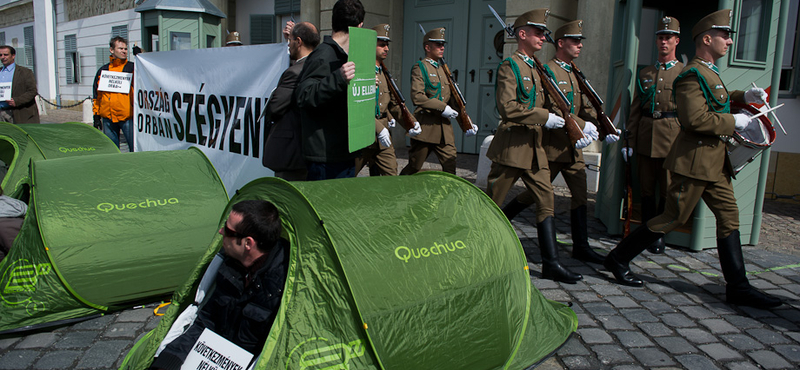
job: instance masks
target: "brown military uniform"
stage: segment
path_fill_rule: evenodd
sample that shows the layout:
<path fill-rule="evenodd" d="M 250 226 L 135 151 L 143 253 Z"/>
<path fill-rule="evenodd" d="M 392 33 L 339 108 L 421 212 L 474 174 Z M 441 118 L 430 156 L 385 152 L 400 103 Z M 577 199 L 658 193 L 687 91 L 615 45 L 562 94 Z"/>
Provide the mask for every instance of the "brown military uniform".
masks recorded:
<path fill-rule="evenodd" d="M 380 144 L 376 138 L 376 142 L 363 149 L 360 157 L 356 158 L 355 165 L 355 169 L 356 175 L 366 165 L 370 163 L 376 167 L 378 173 L 382 176 L 397 176 L 397 164 L 394 146 L 385 147 Z M 391 130 L 388 126 L 389 120 L 395 117 L 400 117 L 400 108 L 391 96 L 385 75 L 380 67 L 376 67 L 376 84 L 378 92 L 375 123 L 376 125 L 376 135 L 384 129 Z"/>
<path fill-rule="evenodd" d="M 675 112 L 676 106 L 673 91 L 673 82 L 683 68 L 684 64 L 676 60 L 665 64 L 656 63 L 641 70 L 637 82 L 637 92 L 632 103 L 627 128 L 630 132 L 630 144 L 637 156 L 639 179 L 643 198 L 655 196 L 656 181 L 658 181 L 661 197 L 665 197 L 668 184 L 668 173 L 663 168 L 664 159 L 669 152 L 675 139 L 680 131 L 680 126 Z"/>
<path fill-rule="evenodd" d="M 552 181 L 560 171 L 571 192 L 571 210 L 587 204 L 587 188 L 585 166 L 582 150 L 576 149 L 569 139 L 565 128 L 550 130 L 546 130 L 544 136 L 544 148 L 547 155 Z M 585 125 L 585 120 L 597 123 L 596 114 L 581 92 L 576 78 L 567 65 L 554 58 L 547 62 L 547 66 L 553 73 L 558 86 L 567 97 L 572 96 L 572 109 L 573 117 L 582 130 Z M 555 102 L 551 102 L 548 107 L 551 112 L 562 115 Z"/>
<path fill-rule="evenodd" d="M 487 157 L 493 161 L 488 178 L 487 193 L 498 205 L 502 205 L 509 190 L 520 176 L 537 205 L 537 223 L 552 215 L 554 211 L 553 193 L 547 159 L 542 144 L 543 131 L 550 112 L 544 108 L 545 96 L 538 74 L 532 66 L 533 62 L 518 51 L 511 57 L 503 61 L 498 69 L 496 96 L 496 102 L 502 121 L 487 152 Z M 531 94 L 530 99 L 534 100 L 532 109 L 529 102 L 522 102 L 517 92 L 520 83 L 526 92 Z M 513 71 L 511 62 L 519 69 L 519 80 Z"/>
<path fill-rule="evenodd" d="M 426 58 L 417 63 L 412 67 L 411 76 L 411 100 L 415 106 L 414 115 L 420 124 L 422 130 L 421 134 L 410 139 L 411 145 L 409 152 L 409 164 L 402 170 L 401 175 L 413 174 L 419 171 L 430 153 L 434 152 L 442 166 L 442 171 L 455 174 L 456 166 L 456 149 L 453 129 L 450 120 L 441 116 L 447 105 L 454 106 L 451 102 L 450 86 L 442 68 L 438 63 Z"/>
<path fill-rule="evenodd" d="M 735 121 L 731 113 L 721 113 L 729 100 L 744 102 L 744 93 L 740 91 L 728 92 L 713 65 L 695 57 L 685 66 L 675 84 L 675 92 L 678 115 L 682 130 L 678 135 L 673 146 L 665 160 L 665 168 L 672 172 L 667 197 L 666 207 L 663 214 L 652 219 L 647 224 L 649 229 L 656 232 L 668 232 L 682 225 L 688 220 L 698 201 L 702 198 L 715 215 L 717 222 L 717 238 L 724 238 L 739 227 L 738 216 L 739 212 L 731 182 L 733 174 L 730 162 L 726 152 L 726 145 L 719 135 L 733 135 Z M 707 102 L 701 86 L 702 82 L 697 76 L 702 76 L 712 95 Z"/>

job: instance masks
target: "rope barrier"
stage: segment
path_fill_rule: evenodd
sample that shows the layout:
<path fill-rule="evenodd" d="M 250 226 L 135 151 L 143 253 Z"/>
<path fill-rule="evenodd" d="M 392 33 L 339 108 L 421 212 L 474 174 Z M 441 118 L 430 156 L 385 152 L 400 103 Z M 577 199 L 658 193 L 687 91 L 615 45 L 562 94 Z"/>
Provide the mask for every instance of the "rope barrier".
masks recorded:
<path fill-rule="evenodd" d="M 37 94 L 41 100 L 55 107 L 60 108 L 70 108 L 75 107 L 81 105 L 84 101 L 93 99 L 91 97 L 87 97 L 77 103 L 70 105 L 59 105 L 50 101 L 46 99 L 40 95 Z"/>

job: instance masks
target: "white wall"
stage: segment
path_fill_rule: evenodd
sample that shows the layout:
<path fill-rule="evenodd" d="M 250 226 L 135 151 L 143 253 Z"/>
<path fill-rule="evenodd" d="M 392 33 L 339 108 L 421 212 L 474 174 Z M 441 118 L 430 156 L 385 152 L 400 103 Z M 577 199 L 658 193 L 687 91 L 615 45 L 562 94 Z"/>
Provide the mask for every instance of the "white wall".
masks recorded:
<path fill-rule="evenodd" d="M 61 99 L 76 101 L 92 95 L 92 85 L 94 76 L 101 65 L 96 64 L 96 47 L 104 47 L 107 54 L 109 47 L 109 42 L 111 38 L 111 30 L 113 26 L 128 25 L 129 48 L 133 47 L 134 43 L 141 45 L 141 23 L 140 14 L 131 9 L 127 10 L 68 22 L 64 22 L 65 17 L 63 0 L 57 0 L 56 11 L 58 23 L 57 28 L 57 47 L 59 86 Z M 64 46 L 64 37 L 71 34 L 76 34 L 77 46 L 81 61 L 81 79 L 80 84 L 66 84 L 66 70 Z"/>
<path fill-rule="evenodd" d="M 235 31 L 239 31 L 243 44 L 250 45 L 250 14 L 274 14 L 274 0 L 236 0 L 236 27 Z M 227 37 L 227 33 L 225 29 L 222 32 L 223 40 Z M 283 28 L 282 24 L 276 27 Z M 234 28 L 227 31 L 234 31 Z"/>
<path fill-rule="evenodd" d="M 34 26 L 34 22 L 30 22 L 28 23 L 18 24 L 0 29 L 0 31 L 5 32 L 5 36 L 6 44 L 11 46 L 16 49 L 24 46 L 25 39 L 24 38 L 24 27 Z M 14 39 L 17 39 L 15 43 Z"/>

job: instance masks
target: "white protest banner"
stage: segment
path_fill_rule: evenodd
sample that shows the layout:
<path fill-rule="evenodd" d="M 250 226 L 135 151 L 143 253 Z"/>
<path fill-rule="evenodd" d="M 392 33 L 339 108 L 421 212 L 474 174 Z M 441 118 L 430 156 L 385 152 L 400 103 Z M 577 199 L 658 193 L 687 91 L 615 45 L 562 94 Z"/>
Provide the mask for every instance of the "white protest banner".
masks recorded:
<path fill-rule="evenodd" d="M 134 142 L 136 151 L 177 150 L 195 146 L 203 151 L 216 168 L 230 196 L 253 179 L 274 175 L 271 170 L 263 166 L 261 156 L 267 130 L 262 114 L 269 96 L 289 62 L 286 43 L 275 44 L 144 53 L 138 55 L 135 62 Z"/>
<path fill-rule="evenodd" d="M 122 93 L 126 94 L 130 92 L 130 88 L 132 81 L 132 74 L 130 73 L 110 71 L 102 71 L 98 83 L 98 90 L 101 91 Z"/>
<path fill-rule="evenodd" d="M 190 351 L 181 367 L 181 370 L 212 369 L 219 369 L 242 370 L 246 369 L 251 360 L 254 355 L 206 328 L 202 333 Z"/>
<path fill-rule="evenodd" d="M 11 99 L 12 95 L 11 96 L 12 86 L 12 82 L 7 82 L 5 83 L 0 83 L 0 101 L 6 101 Z"/>

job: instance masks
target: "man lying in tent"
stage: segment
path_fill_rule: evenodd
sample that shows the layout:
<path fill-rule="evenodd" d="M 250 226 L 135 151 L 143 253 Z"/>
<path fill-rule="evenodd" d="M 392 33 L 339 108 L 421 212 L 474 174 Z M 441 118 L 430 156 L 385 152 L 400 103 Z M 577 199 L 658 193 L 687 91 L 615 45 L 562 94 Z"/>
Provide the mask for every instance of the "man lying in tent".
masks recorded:
<path fill-rule="evenodd" d="M 152 363 L 151 369 L 179 369 L 204 330 L 210 330 L 256 356 L 263 346 L 279 307 L 286 278 L 289 254 L 287 241 L 281 238 L 281 223 L 277 208 L 270 202 L 258 200 L 245 200 L 234 205 L 223 227 L 218 232 L 223 235 L 223 261 L 216 276 L 216 288 L 199 310 L 196 318 L 189 328 L 165 347 Z"/>
<path fill-rule="evenodd" d="M 2 188 L 0 186 L 0 261 L 9 253 L 14 240 L 20 231 L 24 217 L 27 211 L 27 205 L 23 201 L 12 198 L 3 194 Z"/>

